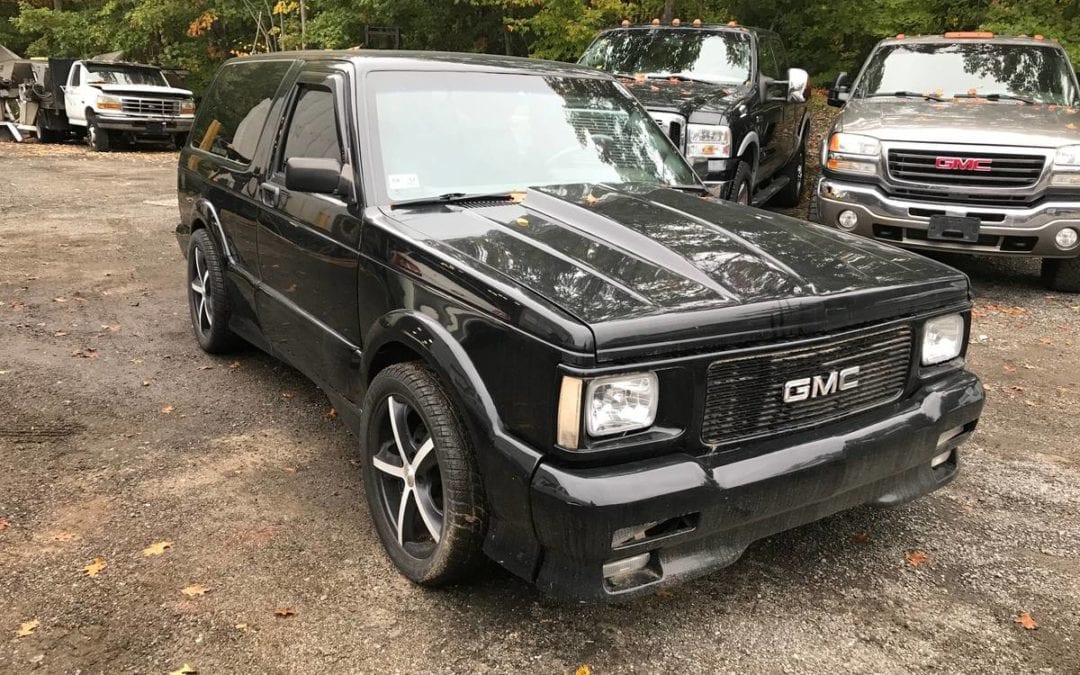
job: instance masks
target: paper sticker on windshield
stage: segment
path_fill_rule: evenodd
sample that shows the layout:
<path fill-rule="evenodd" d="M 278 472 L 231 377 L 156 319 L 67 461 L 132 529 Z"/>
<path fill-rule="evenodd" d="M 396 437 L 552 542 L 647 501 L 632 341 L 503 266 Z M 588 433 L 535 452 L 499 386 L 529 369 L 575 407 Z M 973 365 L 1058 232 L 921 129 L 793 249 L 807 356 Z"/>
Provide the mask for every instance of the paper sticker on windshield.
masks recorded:
<path fill-rule="evenodd" d="M 419 188 L 420 184 L 418 175 L 409 173 L 411 174 L 390 174 L 387 176 L 388 182 L 388 187 L 390 191 L 400 191 Z"/>

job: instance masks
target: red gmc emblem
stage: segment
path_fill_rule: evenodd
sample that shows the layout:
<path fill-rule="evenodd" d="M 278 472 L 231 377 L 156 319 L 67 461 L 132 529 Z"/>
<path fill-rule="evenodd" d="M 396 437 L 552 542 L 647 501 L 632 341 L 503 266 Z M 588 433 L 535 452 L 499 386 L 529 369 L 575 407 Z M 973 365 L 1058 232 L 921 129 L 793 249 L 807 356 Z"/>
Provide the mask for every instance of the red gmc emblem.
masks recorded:
<path fill-rule="evenodd" d="M 965 158 L 940 156 L 936 158 L 935 168 L 939 170 L 974 171 L 977 172 L 991 172 L 992 159 L 972 158 Z"/>

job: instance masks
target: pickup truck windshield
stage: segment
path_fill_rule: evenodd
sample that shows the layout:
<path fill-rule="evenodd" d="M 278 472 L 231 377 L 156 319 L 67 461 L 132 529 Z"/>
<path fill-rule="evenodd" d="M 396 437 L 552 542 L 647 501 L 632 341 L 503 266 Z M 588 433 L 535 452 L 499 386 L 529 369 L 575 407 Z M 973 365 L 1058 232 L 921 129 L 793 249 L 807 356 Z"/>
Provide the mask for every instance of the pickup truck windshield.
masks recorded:
<path fill-rule="evenodd" d="M 391 201 L 416 200 L 448 194 L 489 194 L 547 185 L 579 183 L 699 185 L 692 170 L 646 112 L 621 85 L 607 79 L 514 74 L 384 71 L 371 73 L 367 79 L 371 115 L 374 120 L 385 193 Z"/>
<path fill-rule="evenodd" d="M 168 86 L 168 83 L 161 72 L 157 69 L 141 67 L 86 64 L 88 75 L 87 82 L 91 84 L 102 84 L 148 86 Z"/>
<path fill-rule="evenodd" d="M 883 46 L 871 55 L 853 97 L 862 98 L 878 95 L 892 95 L 898 92 L 925 92 L 948 98 L 956 96 L 982 98 L 1016 104 L 1019 100 L 1073 106 L 1077 101 L 1077 92 L 1070 65 L 1063 51 L 1055 47 L 991 42 L 951 43 L 915 43 Z"/>
<path fill-rule="evenodd" d="M 635 29 L 611 32 L 598 38 L 588 49 L 579 61 L 583 65 L 622 75 L 643 74 L 647 76 L 681 76 L 721 84 L 743 84 L 750 79 L 752 50 L 748 35 L 740 32 L 710 32 L 699 29 L 665 29 L 647 30 Z"/>

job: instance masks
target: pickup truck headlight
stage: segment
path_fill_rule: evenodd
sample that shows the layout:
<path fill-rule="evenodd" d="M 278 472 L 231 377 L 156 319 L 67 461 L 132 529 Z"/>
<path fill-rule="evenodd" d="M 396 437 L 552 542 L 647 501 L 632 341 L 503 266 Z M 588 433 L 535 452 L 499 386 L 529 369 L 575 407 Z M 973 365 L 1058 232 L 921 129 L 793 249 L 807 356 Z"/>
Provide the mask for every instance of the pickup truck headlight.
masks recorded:
<path fill-rule="evenodd" d="M 731 157 L 732 148 L 732 135 L 729 127 L 716 125 L 688 124 L 687 129 L 687 147 L 686 156 L 690 158 L 710 158 L 714 159 Z"/>
<path fill-rule="evenodd" d="M 647 372 L 592 379 L 588 384 L 585 402 L 586 429 L 591 436 L 604 436 L 647 428 L 655 421 L 658 399 L 658 379 L 655 373 Z"/>
<path fill-rule="evenodd" d="M 97 98 L 97 108 L 104 110 L 122 110 L 122 102 L 119 97 L 102 94 Z"/>
<path fill-rule="evenodd" d="M 194 99 L 183 99 L 180 104 L 180 115 L 192 115 L 196 113 L 196 108 Z"/>
<path fill-rule="evenodd" d="M 1058 149 L 1054 159 L 1054 173 L 1051 178 L 1051 185 L 1059 187 L 1080 187 L 1080 145 L 1064 146 Z"/>
<path fill-rule="evenodd" d="M 928 320 L 924 326 L 923 333 L 921 363 L 925 366 L 929 366 L 946 362 L 959 356 L 962 351 L 965 327 L 963 316 L 956 314 L 951 314 Z"/>
<path fill-rule="evenodd" d="M 878 159 L 881 152 L 881 145 L 878 140 L 867 136 L 837 132 L 830 137 L 827 151 L 826 166 L 832 171 L 863 174 L 875 174 L 877 170 Z"/>

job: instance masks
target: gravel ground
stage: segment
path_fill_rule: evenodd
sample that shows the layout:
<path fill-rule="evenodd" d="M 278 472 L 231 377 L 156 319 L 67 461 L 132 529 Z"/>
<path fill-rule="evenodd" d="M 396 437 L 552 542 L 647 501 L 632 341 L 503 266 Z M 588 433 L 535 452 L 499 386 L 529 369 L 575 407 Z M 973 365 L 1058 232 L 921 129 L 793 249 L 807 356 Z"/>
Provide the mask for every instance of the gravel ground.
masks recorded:
<path fill-rule="evenodd" d="M 949 259 L 971 275 L 979 298 L 970 362 L 985 381 L 989 400 L 979 432 L 963 452 L 963 473 L 954 484 L 916 503 L 890 511 L 859 509 L 756 543 L 736 565 L 702 580 L 624 606 L 558 607 L 493 565 L 472 585 L 434 593 L 411 586 L 391 569 L 368 520 L 358 471 L 356 441 L 331 414 L 327 399 L 298 373 L 253 350 L 217 359 L 198 351 L 186 312 L 181 257 L 175 242 L 174 153 L 91 154 L 77 146 L 4 145 L 0 147 L 0 440 L 5 466 L 0 482 L 0 672 L 168 673 L 188 664 L 200 673 L 445 672 L 605 672 L 1079 672 L 1080 663 L 1080 297 L 1047 294 L 1039 285 L 1037 263 L 983 258 Z M 1027 611 L 1039 627 L 1026 630 L 1016 619 Z M 144 555 L 144 548 L 171 541 L 160 555 Z M 85 570 L 99 558 L 105 566 L 93 577 Z"/>

